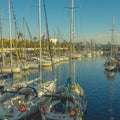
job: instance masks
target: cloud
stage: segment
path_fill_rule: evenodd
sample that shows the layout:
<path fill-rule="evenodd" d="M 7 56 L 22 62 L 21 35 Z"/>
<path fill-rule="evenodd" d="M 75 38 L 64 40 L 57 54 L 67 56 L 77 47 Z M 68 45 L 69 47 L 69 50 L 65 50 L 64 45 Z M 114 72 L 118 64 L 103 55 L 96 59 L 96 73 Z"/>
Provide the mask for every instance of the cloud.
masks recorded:
<path fill-rule="evenodd" d="M 103 33 L 99 34 L 86 37 L 88 41 L 89 40 L 93 40 L 95 43 L 102 44 L 108 44 L 106 43 L 111 42 L 112 35 L 110 34 L 112 33 Z M 120 44 L 119 37 L 120 39 L 120 33 L 114 33 L 114 43 L 112 44 Z"/>

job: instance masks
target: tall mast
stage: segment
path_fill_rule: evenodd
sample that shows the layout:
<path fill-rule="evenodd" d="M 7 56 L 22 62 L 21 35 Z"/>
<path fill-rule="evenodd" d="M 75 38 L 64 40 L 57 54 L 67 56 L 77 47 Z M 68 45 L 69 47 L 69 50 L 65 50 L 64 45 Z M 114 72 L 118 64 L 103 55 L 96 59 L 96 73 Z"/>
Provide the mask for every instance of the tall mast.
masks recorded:
<path fill-rule="evenodd" d="M 42 69 L 41 60 L 41 49 L 42 51 L 41 46 L 41 36 L 40 38 L 41 32 L 41 17 L 40 4 L 40 0 L 38 0 L 38 31 L 39 45 L 40 48 L 38 49 L 40 50 L 39 55 L 40 60 L 39 61 L 39 66 L 40 80 L 40 84 L 42 84 L 42 71 L 41 67 Z"/>
<path fill-rule="evenodd" d="M 74 82 L 75 84 L 75 65 L 72 59 L 73 50 L 74 48 L 73 44 L 74 40 L 74 0 L 72 0 L 72 4 L 71 7 L 72 5 L 71 10 L 71 16 L 70 29 L 70 75 L 72 78 Z M 73 76 L 74 77 L 72 77 L 72 76 Z"/>
<path fill-rule="evenodd" d="M 72 54 L 73 52 L 73 48 L 74 36 L 74 0 L 72 0 L 72 7 L 71 20 L 71 37 L 72 49 Z"/>
<path fill-rule="evenodd" d="M 113 15 L 112 22 L 112 29 L 111 42 L 111 58 L 113 54 L 113 48 L 114 36 L 114 25 L 115 19 L 114 21 L 114 17 Z"/>
<path fill-rule="evenodd" d="M 9 26 L 9 34 L 10 46 L 10 65 L 12 71 L 12 43 L 11 30 L 11 17 L 10 4 L 10 0 L 8 0 L 8 14 Z"/>
<path fill-rule="evenodd" d="M 4 52 L 3 54 L 4 51 L 3 50 L 4 48 L 2 35 L 2 26 L 1 17 L 0 20 L 0 36 L 2 43 L 2 64 L 4 67 Z"/>
<path fill-rule="evenodd" d="M 26 61 L 26 56 L 27 58 L 26 51 L 26 40 L 24 39 L 26 39 L 25 26 L 25 18 L 23 16 L 23 37 L 24 43 L 24 47 L 23 51 L 24 51 L 25 63 Z"/>
<path fill-rule="evenodd" d="M 70 44 L 71 42 L 70 47 L 70 54 L 71 52 L 70 57 L 71 58 L 72 58 L 71 55 L 73 53 L 73 45 L 72 47 L 74 36 L 74 23 L 73 25 L 74 17 L 74 0 L 72 0 L 71 14 L 70 28 Z"/>
<path fill-rule="evenodd" d="M 46 9 L 45 0 L 43 0 L 44 8 L 45 17 L 46 27 L 47 38 L 49 50 L 49 56 L 50 54 L 51 63 L 53 60 L 53 54 L 51 48 L 50 41 L 49 30 L 48 26 L 47 13 Z M 55 80 L 55 75 L 54 66 L 55 65 L 51 64 L 52 69 L 52 73 Z"/>

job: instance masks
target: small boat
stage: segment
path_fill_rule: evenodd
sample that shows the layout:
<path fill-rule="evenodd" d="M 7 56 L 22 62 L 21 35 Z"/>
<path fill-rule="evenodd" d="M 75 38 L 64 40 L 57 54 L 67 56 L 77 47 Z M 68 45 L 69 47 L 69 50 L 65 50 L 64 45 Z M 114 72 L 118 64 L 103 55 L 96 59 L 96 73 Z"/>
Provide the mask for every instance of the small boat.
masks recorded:
<path fill-rule="evenodd" d="M 112 23 L 112 30 L 111 43 L 111 52 L 110 57 L 106 60 L 105 65 L 105 70 L 108 71 L 112 71 L 110 72 L 117 71 L 117 66 L 115 60 L 115 58 L 113 56 L 113 49 L 114 35 L 114 18 L 113 16 Z"/>
<path fill-rule="evenodd" d="M 106 61 L 105 64 L 105 70 L 108 71 L 112 71 L 110 72 L 117 71 L 117 66 L 115 61 L 114 63 L 114 61 L 110 59 Z"/>
<path fill-rule="evenodd" d="M 82 120 L 82 116 L 83 117 L 86 110 L 87 102 L 86 97 L 83 90 L 79 84 L 71 84 L 71 80 L 70 77 L 67 81 L 66 85 L 61 88 L 60 87 L 60 91 L 53 94 L 49 95 L 48 94 L 44 95 L 45 99 L 45 104 L 43 104 L 39 106 L 39 110 L 41 115 L 41 119 L 44 120 Z"/>

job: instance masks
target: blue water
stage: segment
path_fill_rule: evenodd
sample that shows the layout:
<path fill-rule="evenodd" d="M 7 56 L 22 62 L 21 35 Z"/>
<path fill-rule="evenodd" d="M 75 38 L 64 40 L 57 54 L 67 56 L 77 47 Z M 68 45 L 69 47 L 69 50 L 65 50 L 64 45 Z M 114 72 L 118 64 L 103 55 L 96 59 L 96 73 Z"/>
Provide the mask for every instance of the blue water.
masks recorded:
<path fill-rule="evenodd" d="M 117 71 L 116 75 L 112 78 L 108 78 L 104 72 L 104 65 L 106 58 L 105 56 L 96 56 L 89 58 L 87 57 L 80 60 L 79 59 L 75 61 L 75 69 L 76 79 L 80 84 L 84 90 L 87 97 L 87 111 L 85 115 L 85 120 L 120 120 L 120 73 Z M 56 64 L 55 71 L 55 73 L 58 79 L 58 81 L 57 85 L 59 85 L 65 83 L 67 78 L 69 77 L 69 62 L 62 62 L 64 63 Z M 48 70 L 43 71 L 43 78 L 46 79 L 50 78 L 51 76 L 51 71 L 50 69 Z M 39 118 L 38 114 L 36 114 L 30 119 L 39 120 Z M 37 74 L 34 74 L 35 70 L 33 73 L 30 73 L 30 78 L 34 78 Z"/>

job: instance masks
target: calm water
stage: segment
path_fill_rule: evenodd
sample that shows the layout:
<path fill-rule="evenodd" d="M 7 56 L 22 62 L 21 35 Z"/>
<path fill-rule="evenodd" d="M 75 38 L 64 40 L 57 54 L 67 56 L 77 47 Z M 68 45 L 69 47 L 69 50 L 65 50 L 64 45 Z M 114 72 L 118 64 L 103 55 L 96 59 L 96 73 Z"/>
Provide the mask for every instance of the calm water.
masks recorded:
<path fill-rule="evenodd" d="M 80 84 L 84 90 L 87 97 L 88 104 L 87 105 L 87 112 L 85 118 L 85 120 L 120 120 L 120 74 L 118 71 L 116 74 L 114 78 L 108 78 L 104 72 L 104 63 L 106 59 L 106 57 L 104 56 L 95 56 L 97 57 L 86 58 L 80 59 L 82 60 L 77 60 L 75 61 L 76 69 L 76 79 Z M 58 84 L 62 84 L 65 82 L 69 75 L 69 63 L 67 62 L 62 62 L 64 63 L 56 64 L 55 73 L 58 78 Z M 44 79 L 48 79 L 51 75 L 51 69 L 47 69 L 49 70 L 43 72 L 43 77 Z M 37 74 L 34 74 L 35 71 L 30 70 L 30 78 L 34 78 Z M 33 120 L 39 120 L 39 118 L 38 114 L 35 114 L 34 117 L 30 118 Z"/>

